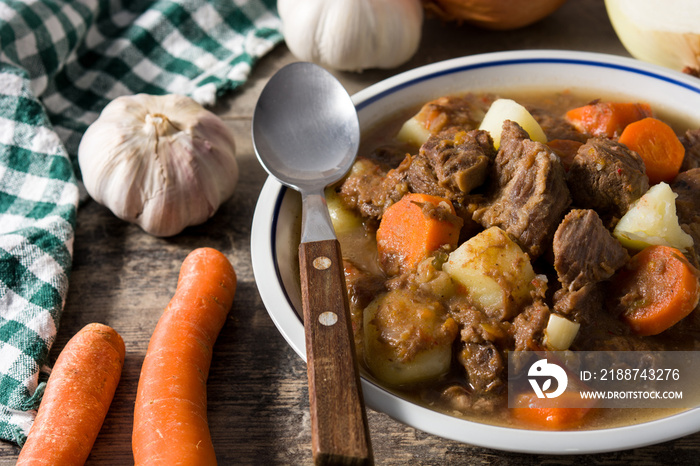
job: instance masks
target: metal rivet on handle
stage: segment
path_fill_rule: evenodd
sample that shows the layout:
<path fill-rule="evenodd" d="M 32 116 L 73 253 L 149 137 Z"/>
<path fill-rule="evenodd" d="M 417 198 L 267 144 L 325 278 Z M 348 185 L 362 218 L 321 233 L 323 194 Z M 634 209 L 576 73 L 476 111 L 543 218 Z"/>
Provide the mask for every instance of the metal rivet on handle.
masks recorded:
<path fill-rule="evenodd" d="M 313 265 L 315 269 L 320 270 L 324 270 L 328 269 L 331 265 L 331 259 L 325 256 L 320 256 L 316 258 L 315 258 L 313 262 Z"/>
<path fill-rule="evenodd" d="M 318 319 L 321 324 L 325 326 L 331 326 L 335 324 L 338 320 L 338 318 L 337 314 L 333 312 L 327 311 L 319 315 L 319 319 Z"/>

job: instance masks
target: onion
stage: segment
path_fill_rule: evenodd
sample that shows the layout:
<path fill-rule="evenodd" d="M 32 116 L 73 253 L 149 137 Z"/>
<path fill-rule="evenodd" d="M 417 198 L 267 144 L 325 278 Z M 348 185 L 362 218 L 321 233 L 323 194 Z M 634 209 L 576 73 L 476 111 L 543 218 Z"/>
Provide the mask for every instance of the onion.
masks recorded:
<path fill-rule="evenodd" d="M 550 314 L 547 326 L 545 330 L 545 346 L 549 349 L 555 351 L 564 351 L 568 349 L 573 342 L 580 328 L 580 324 L 569 320 L 556 314 Z"/>
<path fill-rule="evenodd" d="M 443 19 L 448 20 L 462 21 L 488 29 L 495 30 L 508 30 L 527 26 L 548 16 L 560 7 L 567 0 L 435 0 L 423 0 L 427 11 L 435 13 Z"/>
<path fill-rule="evenodd" d="M 620 40 L 629 53 L 635 58 L 677 70 L 697 75 L 700 68 L 700 6 L 697 0 L 666 0 L 662 2 L 655 0 L 606 0 L 606 6 L 610 20 Z"/>

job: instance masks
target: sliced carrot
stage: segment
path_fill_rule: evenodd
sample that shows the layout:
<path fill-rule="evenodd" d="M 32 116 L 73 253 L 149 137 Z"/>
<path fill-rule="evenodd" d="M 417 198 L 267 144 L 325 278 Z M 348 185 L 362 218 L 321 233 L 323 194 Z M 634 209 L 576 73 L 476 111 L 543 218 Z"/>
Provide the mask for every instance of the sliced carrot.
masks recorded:
<path fill-rule="evenodd" d="M 87 325 L 71 338 L 59 355 L 49 378 L 37 415 L 18 458 L 17 465 L 36 465 L 71 466 L 85 464 L 108 411 L 120 378 L 125 356 L 125 345 L 120 335 L 111 327 L 97 323 Z"/>
<path fill-rule="evenodd" d="M 140 374 L 134 410 L 134 424 L 132 438 L 132 448 L 136 465 L 164 464 L 216 465 L 215 453 L 208 426 L 206 386 L 215 341 L 225 322 L 235 295 L 237 280 L 233 266 L 221 252 L 210 248 L 200 248 L 191 252 L 182 264 L 175 293 L 156 326 L 150 341 Z"/>
<path fill-rule="evenodd" d="M 597 102 L 569 110 L 565 115 L 566 120 L 570 122 L 578 131 L 595 136 L 602 136 L 612 138 L 617 138 L 628 124 L 641 119 L 652 116 L 652 111 L 650 105 L 646 103 L 616 102 Z"/>
<path fill-rule="evenodd" d="M 632 257 L 628 265 L 617 273 L 614 279 L 614 287 L 622 298 L 621 306 L 625 309 L 622 315 L 623 320 L 639 335 L 656 335 L 669 328 L 691 313 L 697 304 L 700 294 L 699 271 L 693 267 L 679 250 L 666 246 L 656 245 L 647 247 Z"/>
<path fill-rule="evenodd" d="M 678 173 L 685 155 L 685 148 L 672 128 L 662 121 L 651 117 L 628 124 L 619 137 L 619 142 L 638 153 L 644 161 L 650 184 L 656 184 L 660 182 L 671 183 Z"/>
<path fill-rule="evenodd" d="M 593 402 L 588 400 L 581 400 L 579 393 L 575 391 L 566 391 L 555 398 L 539 398 L 533 393 L 522 393 L 517 395 L 515 399 L 515 407 L 511 408 L 511 412 L 514 418 L 524 425 L 537 429 L 552 430 L 563 430 L 575 428 L 581 425 L 583 420 L 593 408 Z"/>
<path fill-rule="evenodd" d="M 455 215 L 455 208 L 449 200 L 438 196 L 416 193 L 409 193 L 385 211 L 376 234 L 378 251 L 380 262 L 385 269 L 391 268 L 391 264 L 398 264 L 399 271 L 406 271 L 414 269 L 422 259 L 426 258 L 430 253 L 445 245 L 456 247 L 462 223 L 461 219 Z"/>

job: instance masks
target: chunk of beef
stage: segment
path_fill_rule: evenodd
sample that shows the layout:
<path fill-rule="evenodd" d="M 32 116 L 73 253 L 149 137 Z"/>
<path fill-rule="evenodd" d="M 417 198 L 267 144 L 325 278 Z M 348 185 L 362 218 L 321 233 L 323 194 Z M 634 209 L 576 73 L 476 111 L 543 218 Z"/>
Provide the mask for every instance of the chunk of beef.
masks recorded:
<path fill-rule="evenodd" d="M 553 140 L 549 140 L 547 144 L 559 157 L 563 167 L 564 167 L 565 171 L 568 171 L 579 149 L 584 143 L 578 141 L 567 139 L 557 139 Z"/>
<path fill-rule="evenodd" d="M 596 210 L 607 225 L 613 225 L 628 209 L 631 203 L 643 195 L 649 188 L 648 178 L 645 172 L 644 162 L 637 153 L 629 149 L 624 145 L 603 137 L 597 137 L 588 140 L 586 144 L 580 147 L 567 174 L 567 180 L 573 201 L 576 207 Z"/>
<path fill-rule="evenodd" d="M 554 264 L 561 287 L 555 293 L 553 299 L 553 307 L 555 311 L 585 325 L 602 325 L 603 321 L 609 320 L 611 316 L 605 312 L 603 282 L 613 276 L 616 271 L 627 263 L 629 254 L 604 226 L 596 212 L 589 209 L 576 209 L 569 212 L 558 228 L 553 241 Z"/>
<path fill-rule="evenodd" d="M 679 173 L 671 184 L 671 188 L 678 196 L 676 199 L 676 209 L 680 224 L 687 223 L 700 222 L 700 167 Z"/>
<path fill-rule="evenodd" d="M 694 222 L 692 223 L 685 223 L 681 224 L 682 230 L 693 238 L 693 247 L 686 251 L 684 251 L 685 256 L 687 257 L 691 264 L 700 270 L 700 222 Z"/>
<path fill-rule="evenodd" d="M 408 155 L 397 168 L 388 172 L 389 185 L 404 185 L 409 191 L 439 196 L 449 199 L 454 203 L 465 204 L 467 193 L 484 182 L 487 175 L 489 165 L 495 154 L 490 136 L 487 132 L 476 130 L 466 132 L 457 128 L 451 128 L 429 138 L 421 148 L 418 155 Z"/>
<path fill-rule="evenodd" d="M 586 285 L 575 291 L 568 291 L 564 289 L 557 290 L 554 296 L 554 311 L 560 313 L 577 322 L 581 323 L 576 339 L 572 345 L 572 350 L 603 351 L 609 350 L 616 351 L 636 350 L 641 351 L 652 348 L 650 339 L 633 335 L 629 326 L 620 319 L 620 310 L 613 302 L 615 298 L 609 298 L 610 292 L 610 282 L 597 282 Z"/>
<path fill-rule="evenodd" d="M 450 314 L 458 324 L 460 328 L 460 337 L 462 342 L 480 344 L 487 342 L 493 343 L 499 347 L 505 347 L 508 339 L 507 324 L 498 319 L 489 317 L 483 312 L 471 305 L 462 301 L 455 301 L 449 309 Z"/>
<path fill-rule="evenodd" d="M 504 186 L 514 178 L 518 171 L 522 170 L 521 164 L 525 163 L 532 158 L 532 153 L 536 154 L 542 150 L 539 144 L 530 140 L 529 135 L 518 123 L 508 120 L 503 123 L 500 147 L 495 160 L 494 169 L 491 174 L 496 182 L 496 189 Z M 532 144 L 524 142 L 529 140 Z"/>
<path fill-rule="evenodd" d="M 467 298 L 450 301 L 449 314 L 457 323 L 460 329 L 461 348 L 458 353 L 458 361 L 465 369 L 468 383 L 471 387 L 470 396 L 479 397 L 500 392 L 504 387 L 505 372 L 504 357 L 498 349 L 508 347 L 509 338 L 507 322 L 501 322 L 488 316 L 469 303 Z"/>
<path fill-rule="evenodd" d="M 366 217 L 379 219 L 387 207 L 400 199 L 408 190 L 408 185 L 401 175 L 394 170 L 387 171 L 385 167 L 367 158 L 358 158 L 345 180 L 339 188 L 339 195 L 346 205 L 357 210 Z"/>
<path fill-rule="evenodd" d="M 570 123 L 565 119 L 559 115 L 555 114 L 551 111 L 535 107 L 529 107 L 528 110 L 533 117 L 538 123 L 543 130 L 546 136 L 548 141 L 555 140 L 568 140 L 577 141 L 583 143 L 588 139 L 588 136 L 580 132 Z"/>
<path fill-rule="evenodd" d="M 455 127 L 430 138 L 421 149 L 418 155 L 406 154 L 401 162 L 394 168 L 390 168 L 380 160 L 396 160 L 396 151 L 381 152 L 372 156 L 358 159 L 339 191 L 340 196 L 347 205 L 358 210 L 364 216 L 376 219 L 380 219 L 385 209 L 409 192 L 423 193 L 443 197 L 461 205 L 467 205 L 466 201 L 467 193 L 484 182 L 491 162 L 495 155 L 490 135 L 486 131 L 475 130 L 467 132 Z"/>
<path fill-rule="evenodd" d="M 360 359 L 363 353 L 363 311 L 375 297 L 384 291 L 383 278 L 376 275 L 362 270 L 357 267 L 351 262 L 344 260 L 344 270 L 345 280 L 348 292 L 348 298 L 351 322 L 356 352 Z"/>
<path fill-rule="evenodd" d="M 535 300 L 532 304 L 527 307 L 514 319 L 509 331 L 514 341 L 516 351 L 536 350 L 541 348 L 542 336 L 550 315 L 550 309 L 543 300 Z"/>
<path fill-rule="evenodd" d="M 384 281 L 384 277 L 375 273 L 364 270 L 358 267 L 350 261 L 344 259 L 343 263 L 345 280 L 348 292 L 348 299 L 350 305 L 361 312 L 380 292 L 385 291 Z"/>
<path fill-rule="evenodd" d="M 498 416 L 503 411 L 495 412 L 497 408 L 504 404 L 502 399 L 497 394 L 491 395 L 475 394 L 473 391 L 460 384 L 457 384 L 449 386 L 439 394 L 440 403 L 454 410 L 465 414 L 470 412 L 487 413 Z"/>
<path fill-rule="evenodd" d="M 553 241 L 554 264 L 559 280 L 567 291 L 575 291 L 587 284 L 608 279 L 621 267 L 626 263 L 629 257 L 627 252 L 605 227 L 595 211 L 588 209 L 574 209 L 567 214 L 557 229 Z"/>
<path fill-rule="evenodd" d="M 685 154 L 684 159 L 680 168 L 681 171 L 685 171 L 696 168 L 700 168 L 700 129 L 698 129 L 685 131 L 687 132 L 679 138 L 685 149 Z"/>
<path fill-rule="evenodd" d="M 494 393 L 502 391 L 505 387 L 505 364 L 502 355 L 493 344 L 489 342 L 479 344 L 475 343 L 465 343 L 458 356 L 459 361 L 466 371 L 468 381 L 472 389 L 477 393 Z"/>
<path fill-rule="evenodd" d="M 679 173 L 671 184 L 671 188 L 678 196 L 675 201 L 678 219 L 682 229 L 692 237 L 694 242 L 693 248 L 685 253 L 689 259 L 696 267 L 700 267 L 700 168 L 695 168 L 690 170 Z"/>
<path fill-rule="evenodd" d="M 487 175 L 489 166 L 496 154 L 490 134 L 482 130 L 465 131 L 456 127 L 452 127 L 429 138 L 420 149 L 419 154 L 429 161 L 431 167 L 437 178 L 439 185 L 453 191 L 458 194 L 465 194 L 484 183 Z"/>
<path fill-rule="evenodd" d="M 392 184 L 397 185 L 405 185 L 408 191 L 438 196 L 454 200 L 454 192 L 450 189 L 440 184 L 438 179 L 430 164 L 429 160 L 420 155 L 407 155 L 401 164 L 395 169 L 389 172 L 387 176 L 392 180 Z"/>
<path fill-rule="evenodd" d="M 532 258 L 538 257 L 548 248 L 557 226 L 562 218 L 571 201 L 565 178 L 565 172 L 557 156 L 544 144 L 530 140 L 526 132 L 515 122 L 505 121 L 501 138 L 501 146 L 495 160 L 491 181 L 491 193 L 483 204 L 474 211 L 473 218 L 484 227 L 498 226 L 511 235 Z"/>
<path fill-rule="evenodd" d="M 553 310 L 558 313 L 568 317 L 572 320 L 586 325 L 590 325 L 600 320 L 600 316 L 604 314 L 604 288 L 601 282 L 591 282 L 573 291 L 563 288 L 558 289 L 554 294 L 553 301 Z"/>
<path fill-rule="evenodd" d="M 436 99 L 425 104 L 416 116 L 417 120 L 423 122 L 426 126 L 431 134 L 436 134 L 443 130 L 452 127 L 458 127 L 467 131 L 478 128 L 481 121 L 487 110 L 495 98 L 494 96 L 484 95 L 479 95 L 470 93 L 458 96 L 447 96 Z"/>

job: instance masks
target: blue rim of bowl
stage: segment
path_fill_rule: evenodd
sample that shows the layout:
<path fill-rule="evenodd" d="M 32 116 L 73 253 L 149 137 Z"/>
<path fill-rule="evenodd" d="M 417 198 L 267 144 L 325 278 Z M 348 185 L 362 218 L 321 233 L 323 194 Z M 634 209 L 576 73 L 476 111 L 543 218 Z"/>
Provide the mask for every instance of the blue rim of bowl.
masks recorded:
<path fill-rule="evenodd" d="M 596 61 L 590 59 L 556 58 L 523 58 L 498 60 L 469 64 L 445 69 L 421 76 L 394 86 L 369 98 L 363 100 L 355 106 L 358 111 L 389 95 L 405 88 L 411 87 L 421 82 L 439 77 L 471 70 L 501 66 L 537 64 L 561 64 L 585 66 L 594 66 L 604 68 L 615 69 L 654 78 L 672 84 L 676 85 L 700 94 L 700 87 L 667 75 L 660 74 L 656 71 L 642 69 L 636 66 Z M 431 65 L 416 69 L 418 70 L 429 67 Z"/>
<path fill-rule="evenodd" d="M 376 102 L 396 92 L 439 77 L 482 68 L 517 65 L 554 64 L 589 66 L 613 69 L 645 76 L 678 86 L 700 95 L 700 80 L 694 84 L 690 78 L 676 72 L 628 58 L 597 53 L 548 50 L 497 52 L 446 60 L 407 71 L 371 86 L 353 95 L 358 112 Z M 516 433 L 522 439 L 510 445 L 504 445 L 496 441 L 485 440 L 486 434 L 472 445 L 519 453 L 557 454 L 563 455 L 603 453 L 647 446 L 675 439 L 697 432 L 700 427 L 681 430 L 667 429 L 660 434 L 657 429 L 652 429 L 656 435 L 631 437 L 627 443 L 618 444 L 616 440 L 605 444 L 591 444 L 591 440 L 600 440 L 601 432 L 614 438 L 614 433 L 625 431 L 636 431 L 650 424 L 660 424 L 665 426 L 669 419 L 685 418 L 700 412 L 700 406 L 668 417 L 628 426 L 579 431 L 564 431 L 558 432 L 530 430 L 479 423 L 444 414 L 416 404 L 363 377 L 363 387 L 372 389 L 377 390 L 390 397 L 398 398 L 396 404 L 408 403 L 423 416 L 460 422 L 496 435 L 500 432 Z M 270 239 L 270 251 L 278 283 L 282 284 L 282 277 L 277 259 L 276 236 L 281 207 L 288 188 L 279 184 L 271 222 Z M 388 412 L 378 405 L 377 409 L 408 425 L 438 436 L 463 443 L 467 443 L 457 435 L 452 436 L 438 429 L 428 429 L 395 412 Z M 281 286 L 286 302 L 303 326 L 303 321 L 285 287 Z M 386 86 L 385 90 L 375 91 L 378 86 Z M 569 442 L 574 434 L 579 441 Z M 557 54 L 565 54 L 567 57 L 551 57 Z"/>

